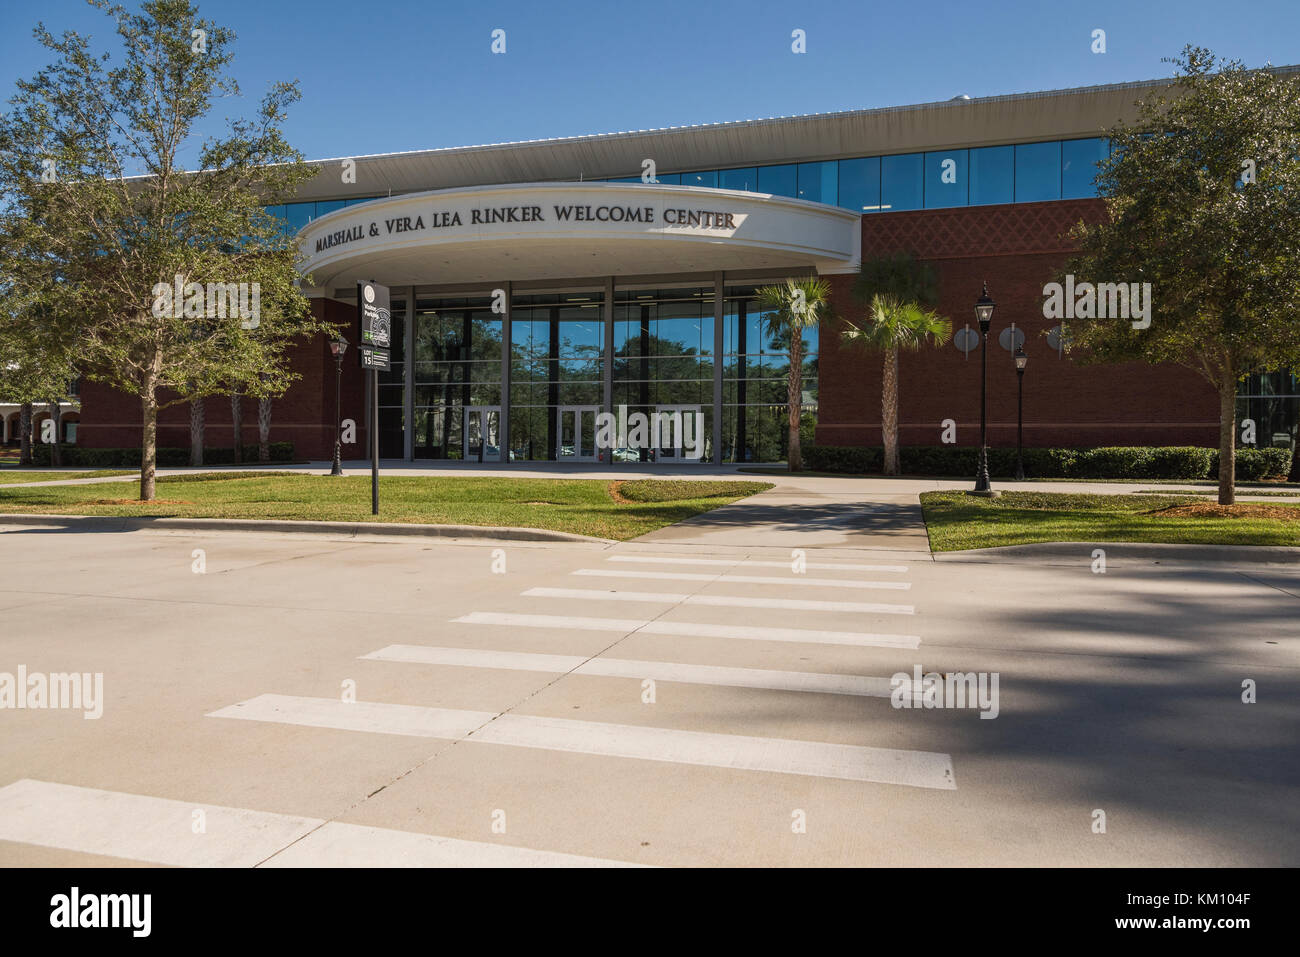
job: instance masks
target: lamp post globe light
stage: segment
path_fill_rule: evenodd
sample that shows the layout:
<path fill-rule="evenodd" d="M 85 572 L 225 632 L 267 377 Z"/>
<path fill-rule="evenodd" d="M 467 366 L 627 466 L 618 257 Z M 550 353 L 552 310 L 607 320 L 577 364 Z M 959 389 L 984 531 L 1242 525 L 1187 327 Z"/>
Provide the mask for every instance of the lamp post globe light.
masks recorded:
<path fill-rule="evenodd" d="M 1018 346 L 1014 357 L 1018 381 L 1018 409 L 1017 432 L 1017 468 L 1016 477 L 1017 481 L 1023 481 L 1025 477 L 1023 466 L 1023 380 L 1028 358 L 1022 346 Z"/>
<path fill-rule="evenodd" d="M 988 293 L 987 282 L 984 282 L 981 296 L 975 304 L 975 311 L 982 338 L 980 438 L 980 454 L 974 494 L 992 495 L 988 471 L 986 431 L 986 415 L 988 334 L 995 305 Z"/>
<path fill-rule="evenodd" d="M 336 362 L 336 436 L 334 446 L 333 462 L 330 476 L 343 476 L 341 465 L 341 383 L 343 358 L 349 343 L 343 335 L 339 334 L 337 338 L 329 342 L 330 351 Z"/>

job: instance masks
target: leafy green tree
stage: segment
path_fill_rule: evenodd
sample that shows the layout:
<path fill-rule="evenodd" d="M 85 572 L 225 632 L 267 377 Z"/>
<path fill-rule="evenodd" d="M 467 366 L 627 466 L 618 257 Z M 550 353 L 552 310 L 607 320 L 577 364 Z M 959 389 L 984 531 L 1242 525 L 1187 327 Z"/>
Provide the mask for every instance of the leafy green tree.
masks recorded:
<path fill-rule="evenodd" d="M 854 347 L 883 352 L 882 407 L 883 471 L 887 476 L 901 473 L 898 433 L 899 376 L 898 357 L 900 350 L 918 350 L 928 344 L 940 346 L 951 337 L 951 322 L 928 308 L 937 302 L 937 281 L 933 268 L 905 254 L 863 260 L 854 289 L 855 296 L 867 303 L 866 324 L 860 325 L 848 320 L 841 332 L 841 342 Z"/>
<path fill-rule="evenodd" d="M 1238 381 L 1250 373 L 1300 364 L 1300 340 L 1295 325 L 1300 296 L 1300 79 L 1266 70 L 1248 71 L 1237 61 L 1218 60 L 1209 50 L 1189 46 L 1173 62 L 1177 67 L 1173 85 L 1153 99 L 1138 102 L 1139 118 L 1108 131 L 1115 146 L 1097 176 L 1108 214 L 1104 222 L 1075 227 L 1080 250 L 1057 278 L 1073 274 L 1076 285 L 1075 319 L 1069 326 L 1069 347 L 1087 362 L 1170 362 L 1194 370 L 1218 392 L 1220 409 L 1219 503 L 1233 504 L 1235 492 L 1235 398 Z M 1128 284 L 1128 295 L 1106 293 L 1108 317 L 1097 317 L 1103 297 L 1096 283 Z M 1145 302 L 1135 320 L 1131 308 Z"/>
<path fill-rule="evenodd" d="M 51 447 L 51 465 L 61 465 L 61 447 L 60 402 L 66 399 L 75 376 L 72 354 L 52 331 L 52 324 L 35 317 L 25 319 L 23 313 L 37 309 L 31 297 L 21 303 L 12 283 L 2 283 L 0 288 L 5 307 L 0 313 L 0 398 L 20 404 L 20 464 L 32 465 L 32 423 L 34 406 L 46 405 L 55 427 L 55 440 Z"/>
<path fill-rule="evenodd" d="M 120 61 L 91 51 L 89 39 L 71 31 L 56 37 L 39 25 L 34 36 L 56 59 L 30 80 L 21 81 L 0 124 L 0 225 L 7 236 L 0 273 L 36 300 L 87 376 L 140 398 L 142 423 L 141 500 L 154 499 L 158 411 L 198 396 L 218 394 L 227 383 L 269 379 L 269 388 L 283 390 L 294 377 L 282 359 L 289 344 L 326 328 L 310 314 L 299 289 L 295 242 L 262 207 L 289 198 L 316 170 L 304 165 L 281 133 L 286 108 L 299 97 L 295 84 L 272 84 L 253 120 L 233 119 L 221 135 L 200 140 L 218 98 L 238 96 L 238 87 L 227 74 L 234 34 L 200 17 L 189 0 L 146 0 L 137 15 L 101 0 L 89 0 L 112 19 L 121 48 Z M 240 308 L 232 308 L 228 295 L 237 289 L 244 294 Z M 185 156 L 197 156 L 194 170 L 183 166 Z"/>
<path fill-rule="evenodd" d="M 789 366 L 787 379 L 788 439 L 787 463 L 790 471 L 802 471 L 800 432 L 802 414 L 803 330 L 820 326 L 822 321 L 833 318 L 830 302 L 830 285 L 827 280 L 817 277 L 789 278 L 782 284 L 761 287 L 756 292 L 757 301 L 765 313 L 763 321 L 767 335 L 786 344 Z"/>

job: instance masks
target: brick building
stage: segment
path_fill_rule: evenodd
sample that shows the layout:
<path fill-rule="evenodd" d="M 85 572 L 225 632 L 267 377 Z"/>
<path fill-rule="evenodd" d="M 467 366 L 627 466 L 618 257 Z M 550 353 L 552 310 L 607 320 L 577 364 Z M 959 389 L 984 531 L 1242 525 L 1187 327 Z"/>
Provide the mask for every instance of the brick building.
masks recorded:
<path fill-rule="evenodd" d="M 1066 233 L 1075 222 L 1105 215 L 1092 177 L 1110 147 L 1103 130 L 1135 115 L 1133 102 L 1164 84 L 1151 81 L 900 107 L 323 161 L 294 203 L 273 209 L 300 238 L 313 310 L 338 324 L 352 345 L 343 365 L 343 417 L 357 422 L 357 442 L 344 456 L 364 455 L 370 398 L 357 359 L 356 283 L 384 284 L 391 291 L 392 363 L 377 388 L 381 455 L 393 459 L 692 461 L 764 461 L 783 456 L 786 362 L 764 327 L 755 289 L 793 275 L 828 276 L 838 316 L 810 335 L 804 394 L 819 445 L 868 445 L 880 443 L 880 358 L 840 347 L 838 324 L 863 313 L 850 291 L 861 258 L 906 251 L 937 267 L 941 311 L 962 331 L 985 282 L 998 305 L 988 348 L 990 445 L 1015 443 L 1016 381 L 1011 349 L 998 340 L 1011 323 L 1024 333 L 1026 445 L 1217 445 L 1217 400 L 1212 388 L 1192 373 L 1175 367 L 1079 365 L 1060 353 L 1046 335 L 1056 323 L 1042 319 L 1043 287 L 1070 252 Z M 903 445 L 938 445 L 942 420 L 956 420 L 958 444 L 978 443 L 980 353 L 949 345 L 902 356 L 900 428 Z M 334 363 L 325 337 L 298 347 L 291 360 L 301 379 L 274 405 L 272 440 L 293 442 L 299 458 L 328 459 L 334 438 Z M 77 442 L 102 447 L 140 444 L 137 401 L 86 382 Z M 1261 445 L 1295 441 L 1296 379 L 1275 375 L 1250 379 L 1238 404 L 1260 422 Z M 596 416 L 641 411 L 703 422 L 703 436 L 681 435 L 650 448 L 596 442 Z M 207 444 L 230 446 L 230 403 L 220 396 L 207 402 Z M 159 445 L 188 447 L 188 411 L 179 405 L 160 415 Z M 256 407 L 247 402 L 243 441 L 257 441 Z"/>

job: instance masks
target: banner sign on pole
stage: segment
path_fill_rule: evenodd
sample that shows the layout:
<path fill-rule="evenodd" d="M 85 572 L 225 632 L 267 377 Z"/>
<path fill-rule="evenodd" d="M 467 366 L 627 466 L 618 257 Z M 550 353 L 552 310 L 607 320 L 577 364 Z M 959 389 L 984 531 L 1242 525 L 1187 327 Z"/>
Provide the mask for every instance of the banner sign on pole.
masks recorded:
<path fill-rule="evenodd" d="M 390 366 L 391 328 L 390 295 L 388 287 L 369 281 L 362 281 L 357 283 L 360 326 L 360 345 L 358 352 L 361 367 L 369 371 L 370 387 L 370 419 L 369 438 L 371 449 L 372 495 L 372 515 L 379 515 L 379 456 L 378 371 L 388 371 Z"/>

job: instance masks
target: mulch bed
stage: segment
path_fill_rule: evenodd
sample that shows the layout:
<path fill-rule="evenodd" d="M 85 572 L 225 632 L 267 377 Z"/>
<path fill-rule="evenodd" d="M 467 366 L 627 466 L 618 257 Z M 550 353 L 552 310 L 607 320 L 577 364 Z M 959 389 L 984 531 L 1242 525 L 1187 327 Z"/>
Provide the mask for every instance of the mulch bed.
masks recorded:
<path fill-rule="evenodd" d="M 1178 516 L 1216 518 L 1255 518 L 1289 520 L 1293 521 L 1300 520 L 1300 507 L 1290 507 L 1266 504 L 1244 503 L 1224 506 L 1210 501 L 1176 505 L 1162 510 L 1156 514 Z"/>
<path fill-rule="evenodd" d="M 143 502 L 138 499 L 123 499 L 111 500 L 104 499 L 100 500 L 94 500 L 78 504 L 119 506 L 120 505 L 190 505 L 195 503 L 185 500 L 155 499 L 149 502 Z"/>

